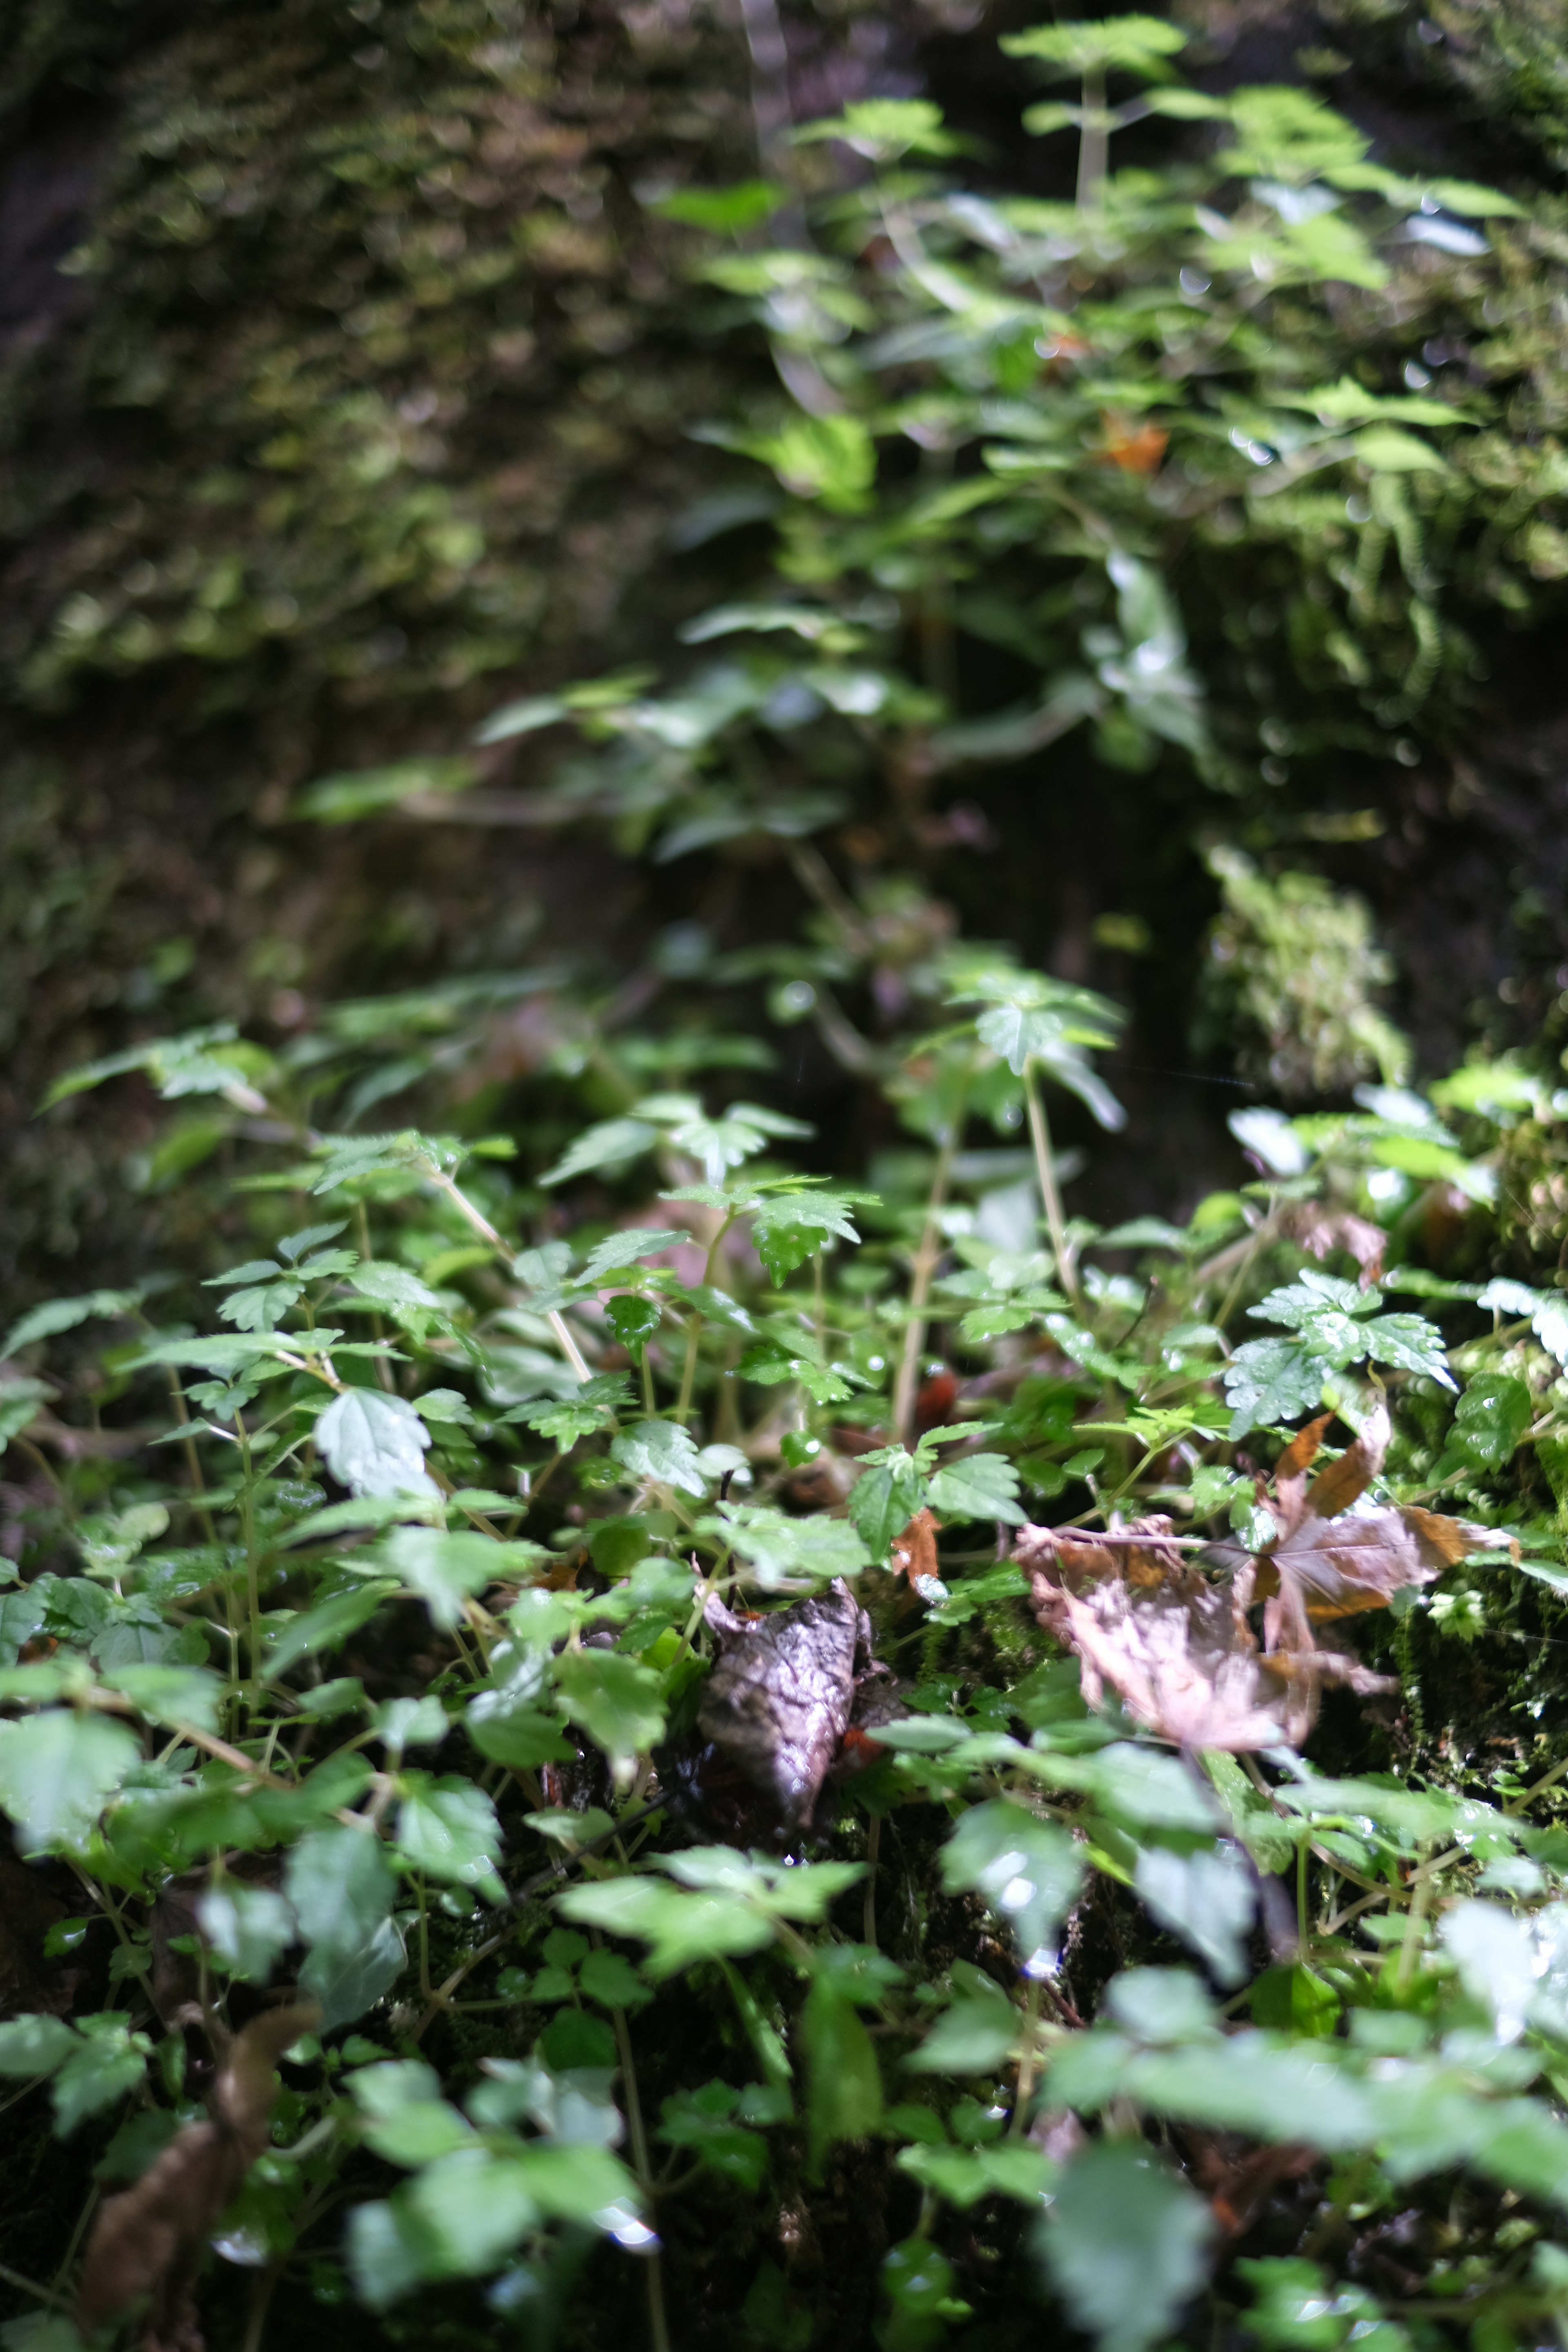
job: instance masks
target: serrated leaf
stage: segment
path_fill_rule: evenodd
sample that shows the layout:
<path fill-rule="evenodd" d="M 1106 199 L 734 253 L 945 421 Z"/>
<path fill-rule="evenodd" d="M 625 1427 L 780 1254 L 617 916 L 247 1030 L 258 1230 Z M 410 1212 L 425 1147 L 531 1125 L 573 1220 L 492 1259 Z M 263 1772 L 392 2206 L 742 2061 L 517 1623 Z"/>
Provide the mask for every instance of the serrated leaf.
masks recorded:
<path fill-rule="evenodd" d="M 758 1584 L 769 1591 L 797 1579 L 826 1582 L 839 1577 L 854 1576 L 871 1562 L 871 1555 L 857 1529 L 845 1522 L 818 1517 L 792 1518 L 766 1505 L 727 1505 L 711 1527 L 727 1537 L 736 1555 L 751 1566 Z"/>
<path fill-rule="evenodd" d="M 1102 2352 L 1142 2352 L 1171 2332 L 1183 2308 L 1204 2282 L 1215 2224 L 1205 2201 L 1137 2142 L 1101 2142 L 1080 2152 L 1058 2180 L 1049 2218 L 1038 2224 L 1037 2241 L 1047 2273 L 1078 2326 L 1094 2336 Z"/>
<path fill-rule="evenodd" d="M 863 1540 L 874 1562 L 884 1563 L 896 1538 L 926 1505 L 929 1489 L 910 1459 L 903 1461 L 882 1464 L 864 1471 L 850 1492 L 847 1507 L 848 1517 Z"/>
<path fill-rule="evenodd" d="M 1022 1963 L 1054 1960 L 1059 1927 L 1077 1895 L 1084 1868 L 1081 1853 L 1068 1832 L 1005 1799 L 972 1806 L 961 1818 L 941 1857 L 942 1882 L 947 1892 L 978 1891 L 1013 1929 Z"/>
<path fill-rule="evenodd" d="M 127 2018 L 110 2012 L 83 2019 L 80 2037 L 54 2076 L 51 2088 L 57 2137 L 66 2136 L 86 2118 L 115 2104 L 142 2085 L 145 2078 L 145 2061 L 152 2045 L 147 2035 L 131 2032 Z"/>
<path fill-rule="evenodd" d="M 196 1906 L 198 1922 L 213 1959 L 228 1975 L 265 1984 L 277 1959 L 298 1933 L 292 1906 L 277 1892 L 230 1880 L 199 1896 Z"/>
<path fill-rule="evenodd" d="M 357 1496 L 410 1493 L 437 1495 L 439 1491 L 423 1466 L 423 1454 L 431 1440 L 415 1408 L 399 1396 L 374 1390 L 348 1389 L 337 1395 L 315 1423 L 314 1439 L 333 1475 Z"/>
<path fill-rule="evenodd" d="M 435 1780 L 423 1772 L 402 1775 L 404 1796 L 397 1813 L 395 1841 L 408 1864 L 440 1882 L 477 1888 L 490 1903 L 504 1902 L 505 1890 L 495 1865 L 502 1841 L 492 1801 L 475 1783 L 454 1774 Z"/>
<path fill-rule="evenodd" d="M 1257 1906 L 1252 1880 L 1240 1858 L 1226 1849 L 1184 1853 L 1148 1844 L 1139 1853 L 1134 1879 L 1134 1888 L 1158 1924 L 1181 1938 L 1208 1967 L 1217 1981 L 1231 1988 L 1247 1975 L 1246 1940 Z"/>
<path fill-rule="evenodd" d="M 563 1653 L 555 1665 L 555 1683 L 564 1711 L 614 1762 L 628 1761 L 650 1748 L 662 1737 L 666 1715 L 662 1677 L 641 1663 L 618 1652 L 588 1648 Z"/>
<path fill-rule="evenodd" d="M 611 1457 L 622 1465 L 635 1480 L 664 1484 L 679 1491 L 700 1496 L 706 1494 L 706 1482 L 697 1462 L 699 1449 L 688 1430 L 674 1421 L 645 1420 L 616 1435 L 610 1447 Z"/>
<path fill-rule="evenodd" d="M 1012 1462 L 1001 1454 L 983 1453 L 954 1460 L 937 1470 L 930 1481 L 930 1504 L 936 1511 L 960 1520 L 991 1520 L 1022 1525 L 1026 1516 L 1018 1504 L 1018 1475 Z"/>
<path fill-rule="evenodd" d="M 543 1185 L 551 1188 L 598 1169 L 621 1165 L 641 1155 L 659 1140 L 660 1129 L 644 1118 L 626 1117 L 596 1123 L 575 1139 L 552 1167 L 538 1180 Z"/>
<path fill-rule="evenodd" d="M 651 1877 L 637 1876 L 570 1890 L 556 1901 L 560 1915 L 612 1933 L 638 1938 L 651 1946 L 646 1969 L 657 1980 L 679 1972 L 697 1960 L 723 1955 L 738 1957 L 763 1948 L 774 1933 L 770 1919 L 736 1895 L 680 1891 Z"/>
<path fill-rule="evenodd" d="M 16 1826 L 18 1847 L 23 1853 L 78 1851 L 85 1843 L 110 1797 L 141 1759 L 138 1742 L 125 1727 L 99 1714 L 53 1708 L 23 1720 L 0 1724 L 0 1805 Z"/>

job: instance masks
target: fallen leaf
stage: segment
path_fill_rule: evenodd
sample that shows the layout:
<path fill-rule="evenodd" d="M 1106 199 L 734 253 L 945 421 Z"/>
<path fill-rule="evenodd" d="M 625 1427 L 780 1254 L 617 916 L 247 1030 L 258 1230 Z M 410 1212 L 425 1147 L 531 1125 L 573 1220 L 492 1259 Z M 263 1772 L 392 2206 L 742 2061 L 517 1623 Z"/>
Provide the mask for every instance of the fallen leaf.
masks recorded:
<path fill-rule="evenodd" d="M 1320 1201 L 1283 1202 L 1275 1213 L 1276 1228 L 1321 1263 L 1335 1250 L 1346 1252 L 1358 1265 L 1361 1287 L 1369 1288 L 1381 1279 L 1386 1235 L 1374 1224 L 1351 1212 L 1332 1209 Z"/>
<path fill-rule="evenodd" d="M 232 2042 L 213 2086 L 208 2119 L 186 2126 L 135 2184 L 100 2207 L 89 2242 L 75 2314 L 79 2333 L 89 2339 L 145 2297 L 152 2297 L 141 2340 L 142 2352 L 203 2352 L 203 2340 L 192 2292 L 195 2272 L 216 2224 L 268 2146 L 276 2092 L 274 2067 L 284 2051 L 321 2021 L 320 2005 L 310 2001 L 260 2013 Z"/>
<path fill-rule="evenodd" d="M 922 1508 L 895 1538 L 890 1549 L 890 1570 L 896 1575 L 904 1574 L 912 1591 L 929 1602 L 946 1598 L 946 1588 L 941 1580 L 936 1541 L 939 1524 L 929 1507 Z"/>
<path fill-rule="evenodd" d="M 1104 439 L 1097 455 L 1125 472 L 1151 475 L 1158 469 L 1169 443 L 1169 433 L 1153 425 L 1138 425 L 1125 419 L 1106 415 L 1101 418 Z"/>
<path fill-rule="evenodd" d="M 719 1642 L 719 1655 L 699 1706 L 699 1728 L 721 1757 L 734 1765 L 792 1831 L 805 1827 L 850 1719 L 855 1695 L 857 1654 L 869 1657 L 869 1624 L 840 1578 L 824 1591 L 749 1622 L 710 1605 L 707 1619 Z"/>

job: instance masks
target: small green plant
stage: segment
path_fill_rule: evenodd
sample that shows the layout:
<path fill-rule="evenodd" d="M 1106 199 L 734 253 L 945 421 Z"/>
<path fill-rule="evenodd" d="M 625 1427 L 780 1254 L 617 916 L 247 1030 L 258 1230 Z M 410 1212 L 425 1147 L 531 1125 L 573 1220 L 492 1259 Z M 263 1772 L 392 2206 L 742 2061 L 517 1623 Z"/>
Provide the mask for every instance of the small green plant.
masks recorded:
<path fill-rule="evenodd" d="M 1559 2318 L 1568 2188 L 1568 1840 L 1554 1822 L 1563 1526 L 1568 1308 L 1551 1264 L 1496 1265 L 1507 1171 L 1560 1131 L 1565 1101 L 1528 1063 L 1475 1061 L 1420 1092 L 1368 995 L 1383 974 L 1356 908 L 1221 859 L 1228 911 L 1281 1094 L 1379 1072 L 1345 1110 L 1237 1112 L 1232 1187 L 1110 1230 L 1070 1209 L 1051 1121 L 1067 1097 L 1111 1131 L 1118 1007 L 957 928 L 898 861 L 852 887 L 817 838 L 847 814 L 918 844 L 935 776 L 1037 752 L 1084 719 L 1129 772 L 1181 758 L 1219 790 L 1236 782 L 1166 572 L 1173 534 L 1223 551 L 1237 510 L 1321 562 L 1322 655 L 1356 617 L 1381 666 L 1367 723 L 1394 727 L 1463 669 L 1443 594 L 1464 593 L 1468 407 L 1364 387 L 1342 315 L 1424 205 L 1506 221 L 1506 199 L 1383 172 L 1342 121 L 1295 91 L 1181 92 L 1170 28 L 1135 17 L 1026 37 L 1022 51 L 1083 78 L 1077 205 L 983 201 L 928 169 L 955 153 L 934 107 L 878 100 L 822 129 L 876 169 L 822 206 L 824 249 L 728 250 L 702 268 L 763 322 L 816 400 L 726 433 L 777 479 L 780 544 L 764 591 L 689 625 L 695 667 L 668 689 L 626 673 L 506 705 L 480 732 L 490 747 L 557 730 L 552 814 L 613 824 L 626 856 L 787 858 L 810 910 L 799 934 L 728 951 L 691 923 L 656 943 L 670 1017 L 644 1019 L 567 972 L 479 976 L 342 1005 L 278 1052 L 211 1024 L 67 1073 L 53 1091 L 146 1084 L 174 1109 L 151 1160 L 201 1212 L 203 1265 L 35 1307 L 0 1349 L 13 1545 L 0 1593 L 0 1807 L 60 1910 L 40 1959 L 70 1967 L 0 2030 L 0 2065 L 33 2129 L 90 2144 L 100 2184 L 52 2280 L 10 2266 L 44 2352 L 129 2323 L 190 2343 L 209 2242 L 252 2275 L 244 2342 L 357 2299 L 388 2339 L 566 2341 L 591 2298 L 658 2351 L 699 2337 L 718 2215 L 751 2339 L 934 2347 L 1049 2305 L 1108 2352 L 1142 2352 L 1193 2325 L 1280 2346 L 1512 2341 Z M 775 1031 L 809 1021 L 854 1085 L 876 1150 L 846 1168 L 769 1095 Z M 1108 171 L 1112 73 L 1152 81 L 1149 111 L 1223 123 L 1219 151 L 1165 177 Z M 949 690 L 961 631 L 1010 644 L 1039 677 L 1018 706 L 961 716 Z M 426 760 L 314 786 L 304 810 L 335 823 L 472 781 Z M 488 1023 L 526 997 L 543 1040 L 533 1076 L 505 1093 L 482 1080 Z M 864 2204 L 866 2255 L 847 2285 L 793 2258 L 810 2227 Z M 1362 2261 L 1394 2215 L 1431 2292 Z M 750 235 L 768 212 L 755 190 L 689 217 Z"/>

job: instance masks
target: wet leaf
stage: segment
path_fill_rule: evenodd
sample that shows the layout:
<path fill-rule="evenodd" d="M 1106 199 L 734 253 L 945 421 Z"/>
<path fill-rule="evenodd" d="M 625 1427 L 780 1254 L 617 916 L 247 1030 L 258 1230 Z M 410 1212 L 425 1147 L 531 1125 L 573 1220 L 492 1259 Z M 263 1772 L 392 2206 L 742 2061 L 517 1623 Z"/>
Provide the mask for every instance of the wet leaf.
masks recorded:
<path fill-rule="evenodd" d="M 333 1475 L 356 1496 L 437 1493 L 424 1466 L 423 1454 L 431 1440 L 415 1408 L 400 1397 L 374 1390 L 349 1389 L 335 1397 L 315 1423 L 315 1441 Z"/>
<path fill-rule="evenodd" d="M 1204 2201 L 1135 2141 L 1100 2142 L 1079 2154 L 1058 2179 L 1049 2218 L 1038 2225 L 1037 2242 L 1047 2273 L 1077 2326 L 1094 2336 L 1102 2352 L 1141 2352 L 1173 2331 L 1183 2307 L 1204 2282 L 1214 2225 Z"/>

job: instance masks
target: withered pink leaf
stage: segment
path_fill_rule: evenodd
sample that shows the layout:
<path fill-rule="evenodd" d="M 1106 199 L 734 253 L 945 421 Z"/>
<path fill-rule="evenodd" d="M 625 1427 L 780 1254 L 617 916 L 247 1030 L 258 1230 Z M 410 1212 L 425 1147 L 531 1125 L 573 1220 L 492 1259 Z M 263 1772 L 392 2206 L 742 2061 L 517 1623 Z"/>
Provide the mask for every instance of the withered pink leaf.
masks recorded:
<path fill-rule="evenodd" d="M 1362 1287 L 1370 1287 L 1382 1277 L 1385 1235 L 1376 1225 L 1349 1211 L 1333 1209 L 1321 1201 L 1283 1202 L 1276 1213 L 1276 1229 L 1322 1263 L 1334 1251 L 1345 1251 L 1356 1263 Z"/>

